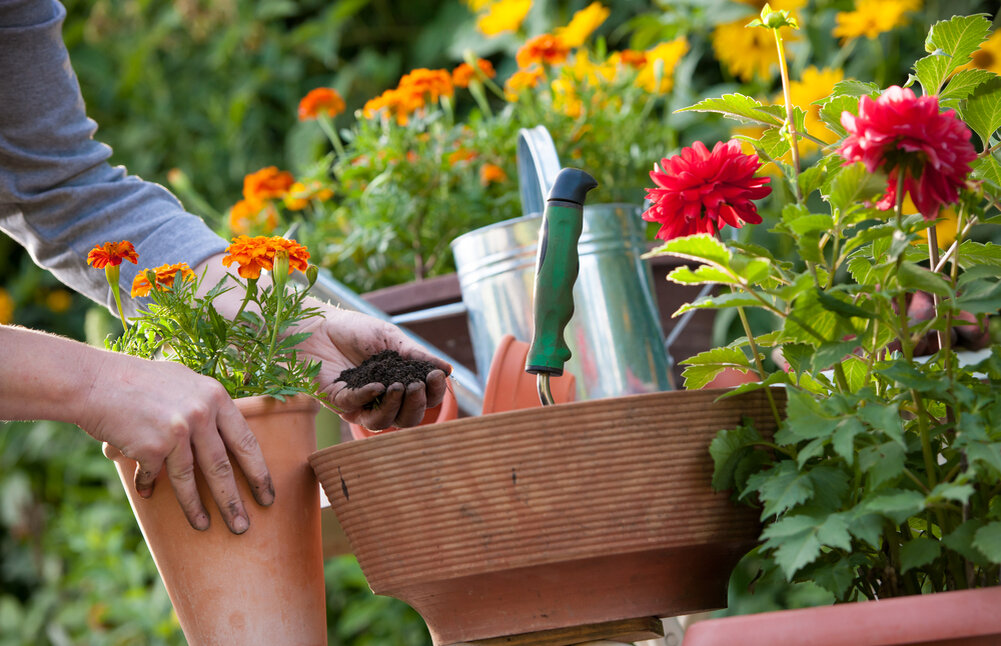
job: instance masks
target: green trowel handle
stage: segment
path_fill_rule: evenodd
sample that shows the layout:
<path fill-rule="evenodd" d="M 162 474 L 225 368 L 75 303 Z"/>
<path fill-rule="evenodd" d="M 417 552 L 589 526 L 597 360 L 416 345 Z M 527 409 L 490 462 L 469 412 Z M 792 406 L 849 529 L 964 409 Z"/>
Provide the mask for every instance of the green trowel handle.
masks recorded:
<path fill-rule="evenodd" d="M 544 214 L 537 258 L 534 297 L 534 335 L 526 360 L 526 373 L 562 376 L 565 362 L 572 356 L 564 337 L 565 329 L 574 312 L 573 288 L 578 273 L 579 263 L 577 246 L 583 224 L 583 203 L 586 192 L 597 185 L 591 175 L 576 169 L 564 169 L 559 174 L 550 193 Z"/>

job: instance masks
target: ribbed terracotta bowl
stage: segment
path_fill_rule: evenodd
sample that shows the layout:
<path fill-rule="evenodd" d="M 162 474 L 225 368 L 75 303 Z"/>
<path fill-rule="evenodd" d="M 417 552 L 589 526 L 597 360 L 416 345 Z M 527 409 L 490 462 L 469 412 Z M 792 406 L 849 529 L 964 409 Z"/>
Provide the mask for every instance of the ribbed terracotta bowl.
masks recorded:
<path fill-rule="evenodd" d="M 723 390 L 658 393 L 596 400 L 468 418 L 386 434 L 329 447 L 309 457 L 373 592 L 401 599 L 422 614 L 436 646 L 639 617 L 672 616 L 724 606 L 728 574 L 741 555 L 754 545 L 760 529 L 755 511 L 733 505 L 726 494 L 711 489 L 712 461 L 707 447 L 720 429 L 734 427 L 747 415 L 763 433 L 774 429 L 774 419 L 763 391 L 717 401 Z"/>

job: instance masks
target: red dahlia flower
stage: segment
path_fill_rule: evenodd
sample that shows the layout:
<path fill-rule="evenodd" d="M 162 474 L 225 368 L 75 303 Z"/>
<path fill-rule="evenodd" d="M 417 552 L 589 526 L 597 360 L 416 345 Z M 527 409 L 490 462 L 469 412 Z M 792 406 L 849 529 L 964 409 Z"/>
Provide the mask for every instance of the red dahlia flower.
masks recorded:
<path fill-rule="evenodd" d="M 896 202 L 899 173 L 904 172 L 904 188 L 924 218 L 930 220 L 937 217 L 940 207 L 958 201 L 958 189 L 963 186 L 970 172 L 970 163 L 978 156 L 970 140 L 971 132 L 952 109 L 940 113 L 937 96 L 916 97 L 912 90 L 892 85 L 876 101 L 866 95 L 861 98 L 857 116 L 846 111 L 842 113 L 841 123 L 850 133 L 838 151 L 849 162 L 862 161 L 870 172 L 883 171 L 889 175 L 887 192 L 876 206 L 883 211 L 893 208 Z"/>
<path fill-rule="evenodd" d="M 703 233 L 713 235 L 726 224 L 739 229 L 745 223 L 757 224 L 762 221 L 752 200 L 764 198 L 771 193 L 770 178 L 754 176 L 762 164 L 756 154 L 743 154 L 738 141 L 717 142 L 711 153 L 702 142 L 697 141 L 689 148 L 683 148 L 679 155 L 661 160 L 660 165 L 650 172 L 650 177 L 659 188 L 647 188 L 647 197 L 654 203 L 643 215 L 644 219 L 662 225 L 656 235 L 663 240 Z"/>

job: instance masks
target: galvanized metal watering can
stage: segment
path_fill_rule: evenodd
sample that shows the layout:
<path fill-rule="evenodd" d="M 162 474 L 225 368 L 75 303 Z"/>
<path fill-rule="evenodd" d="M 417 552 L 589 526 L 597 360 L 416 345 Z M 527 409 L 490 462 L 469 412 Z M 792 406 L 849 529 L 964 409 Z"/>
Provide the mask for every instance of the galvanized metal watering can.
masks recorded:
<path fill-rule="evenodd" d="M 641 258 L 646 246 L 639 205 L 625 204 L 583 205 L 581 234 L 578 242 L 579 272 L 573 288 L 574 314 L 566 329 L 566 340 L 572 355 L 565 368 L 576 377 L 579 400 L 670 390 L 669 363 L 648 268 Z M 513 334 L 519 341 L 531 342 L 533 335 L 533 294 L 538 246 L 547 196 L 561 168 L 553 140 L 543 126 L 519 132 L 518 151 L 519 180 L 524 216 L 484 227 L 458 237 L 452 243 L 478 374 L 487 375 L 494 353 L 505 334 Z"/>

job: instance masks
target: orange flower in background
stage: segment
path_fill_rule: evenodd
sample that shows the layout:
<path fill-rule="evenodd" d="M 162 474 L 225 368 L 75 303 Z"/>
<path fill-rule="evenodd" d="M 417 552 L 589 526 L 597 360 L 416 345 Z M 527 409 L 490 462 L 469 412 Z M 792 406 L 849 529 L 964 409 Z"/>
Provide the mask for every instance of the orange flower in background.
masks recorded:
<path fill-rule="evenodd" d="M 554 65 L 562 63 L 567 59 L 570 49 L 562 40 L 551 34 L 541 34 L 529 40 L 517 51 L 516 58 L 519 68 L 523 69 L 528 68 L 535 64 Z"/>
<path fill-rule="evenodd" d="M 424 106 L 423 97 L 419 94 L 394 88 L 385 91 L 379 96 L 368 101 L 363 107 L 363 115 L 367 118 L 373 118 L 377 116 L 381 116 L 387 119 L 391 116 L 395 116 L 398 125 L 405 126 L 409 121 L 409 115 Z"/>
<path fill-rule="evenodd" d="M 480 182 L 484 187 L 494 183 L 506 182 L 507 176 L 504 170 L 495 164 L 488 163 L 481 166 L 479 176 Z"/>
<path fill-rule="evenodd" d="M 298 108 L 298 117 L 300 121 L 316 119 L 321 114 L 331 118 L 345 111 L 346 105 L 340 94 L 333 88 L 322 87 L 311 90 L 300 102 Z"/>
<path fill-rule="evenodd" d="M 504 89 L 507 100 L 512 101 L 516 101 L 520 92 L 527 89 L 535 89 L 544 77 L 544 71 L 540 68 L 532 68 L 530 69 L 518 71 L 511 75 L 505 83 Z"/>
<path fill-rule="evenodd" d="M 634 50 L 623 50 L 614 53 L 609 56 L 609 61 L 636 69 L 641 69 L 647 64 L 647 56 L 646 52 Z"/>
<path fill-rule="evenodd" d="M 250 237 L 242 235 L 235 238 L 226 250 L 229 255 L 225 256 L 222 261 L 224 266 L 229 267 L 235 262 L 238 266 L 238 272 L 241 277 L 248 279 L 259 279 L 261 270 L 272 271 L 275 255 L 280 250 L 288 254 L 290 273 L 296 269 L 303 271 L 307 268 L 310 255 L 307 249 L 293 240 L 288 240 L 278 236 L 273 237 L 263 236 Z"/>
<path fill-rule="evenodd" d="M 229 222 L 231 231 L 237 234 L 248 234 L 253 231 L 258 230 L 269 232 L 275 229 L 279 221 L 277 208 L 270 202 L 265 203 L 249 200 L 240 200 L 230 209 Z"/>
<path fill-rule="evenodd" d="M 280 171 L 276 166 L 268 166 L 245 176 L 243 187 L 243 197 L 252 203 L 283 197 L 295 182 L 294 176 L 287 171 Z"/>
<path fill-rule="evenodd" d="M 465 88 L 469 86 L 470 82 L 480 74 L 488 78 L 496 78 L 496 72 L 491 62 L 482 58 L 475 61 L 479 72 L 467 63 L 463 63 L 456 67 L 452 72 L 452 82 L 455 87 Z"/>
<path fill-rule="evenodd" d="M 12 323 L 15 309 L 15 304 L 13 300 L 5 289 L 0 288 L 0 324 L 7 324 Z"/>
<path fill-rule="evenodd" d="M 440 96 L 454 96 L 454 90 L 451 73 L 443 69 L 432 70 L 425 68 L 419 68 L 413 70 L 401 78 L 398 86 L 400 90 L 410 92 L 423 98 L 427 96 L 431 103 L 437 102 Z"/>
<path fill-rule="evenodd" d="M 102 269 L 109 265 L 118 267 L 124 260 L 128 260 L 134 264 L 138 264 L 138 256 L 132 243 L 126 240 L 119 242 L 107 242 L 102 245 L 98 245 L 88 253 L 87 263 L 95 268 Z"/>
<path fill-rule="evenodd" d="M 173 287 L 176 277 L 179 272 L 184 280 L 195 280 L 195 274 L 185 262 L 170 264 L 166 264 L 154 269 L 147 269 L 139 272 L 134 279 L 130 293 L 133 298 L 147 296 L 153 288 L 155 282 L 157 290 L 169 289 Z M 147 273 L 154 273 L 154 283 L 150 282 Z"/>
<path fill-rule="evenodd" d="M 448 162 L 450 166 L 460 162 L 469 161 L 477 157 L 477 153 L 473 150 L 465 148 L 461 148 L 454 151 L 448 155 Z"/>

